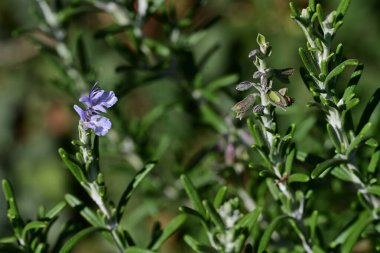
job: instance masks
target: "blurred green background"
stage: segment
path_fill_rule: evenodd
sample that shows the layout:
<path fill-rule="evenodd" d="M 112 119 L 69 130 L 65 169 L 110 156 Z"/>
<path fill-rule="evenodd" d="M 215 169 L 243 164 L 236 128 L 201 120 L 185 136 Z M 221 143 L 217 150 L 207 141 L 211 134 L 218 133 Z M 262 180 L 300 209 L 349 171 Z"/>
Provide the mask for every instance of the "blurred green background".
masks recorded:
<path fill-rule="evenodd" d="M 28 218 L 34 218 L 39 205 L 51 207 L 63 198 L 65 193 L 80 191 L 60 160 L 57 151 L 59 147 L 70 148 L 70 140 L 76 138 L 78 117 L 71 108 L 78 98 L 68 96 L 54 83 L 60 75 L 51 58 L 40 52 L 38 48 L 24 36 L 12 36 L 14 31 L 38 23 L 34 13 L 36 9 L 34 1 L 26 0 L 0 0 L 0 178 L 8 178 L 14 186 L 21 213 Z M 194 18 L 197 23 L 218 15 L 222 17 L 207 30 L 207 35 L 192 49 L 196 58 L 217 42 L 221 47 L 209 60 L 203 71 L 206 80 L 212 80 L 229 73 L 238 73 L 240 81 L 250 80 L 254 69 L 247 55 L 256 45 L 257 32 L 264 34 L 272 45 L 273 51 L 270 61 L 272 67 L 292 67 L 299 70 L 301 63 L 296 50 L 305 44 L 304 38 L 299 29 L 289 17 L 288 0 L 218 0 L 212 1 Z M 161 157 L 158 168 L 150 182 L 143 183 L 143 194 L 134 197 L 125 221 L 132 232 L 139 235 L 137 242 L 148 242 L 147 231 L 151 229 L 153 220 L 160 220 L 164 225 L 177 211 L 178 204 L 182 204 L 174 195 L 170 200 L 170 187 L 157 192 L 160 187 L 160 177 L 166 177 L 173 182 L 174 188 L 179 183 L 173 171 L 178 170 L 178 157 L 183 161 L 202 146 L 207 146 L 207 142 L 215 142 L 217 136 L 206 129 L 193 124 L 191 113 L 174 107 L 169 114 L 155 123 L 155 127 L 148 134 L 152 140 L 170 138 L 170 146 Z M 358 89 L 358 95 L 363 101 L 367 101 L 375 89 L 379 87 L 380 51 L 380 2 L 376 0 L 353 0 L 344 24 L 335 41 L 343 42 L 346 57 L 359 59 L 366 67 Z M 94 39 L 93 34 L 109 17 L 84 16 L 69 25 L 73 35 L 78 31 L 83 34 L 90 58 L 102 88 L 111 90 L 114 83 L 124 79 L 128 87 L 128 77 L 115 72 L 115 68 L 122 63 L 122 59 L 102 41 Z M 310 124 L 312 128 L 307 132 L 296 135 L 297 146 L 301 149 L 318 153 L 325 148 L 320 145 L 310 145 L 309 138 L 318 138 L 321 133 L 315 126 L 325 127 L 320 113 L 305 106 L 311 99 L 297 71 L 289 86 L 289 93 L 297 102 L 286 112 L 279 110 L 279 119 L 284 130 L 290 123 Z M 160 104 L 168 104 L 178 95 L 174 81 L 161 80 L 133 91 L 122 97 L 117 105 L 119 111 L 126 117 L 128 122 L 141 118 Z M 104 150 L 109 150 L 103 156 L 104 173 L 112 196 L 119 196 L 134 171 L 131 165 L 133 159 L 120 156 L 122 148 L 128 148 L 129 141 L 119 142 L 116 134 L 102 140 Z M 0 237 L 10 234 L 3 195 L 0 199 Z M 230 91 L 236 98 L 224 97 L 221 101 L 224 115 L 232 115 L 231 106 L 242 97 L 231 85 Z M 75 252 L 107 252 L 107 246 L 100 247 L 89 240 L 78 247 Z M 183 247 L 179 234 L 168 246 L 173 252 Z M 192 0 L 183 0 L 176 3 L 178 10 L 185 10 Z M 354 120 L 358 120 L 359 115 L 366 103 L 362 103 L 354 111 Z M 337 1 L 325 1 L 321 2 L 325 9 L 336 5 Z M 372 120 L 379 130 L 379 107 Z M 208 163 L 204 164 L 205 180 L 215 172 L 207 171 Z M 315 115 L 313 124 L 304 120 L 311 114 Z M 307 1 L 296 1 L 303 7 Z M 64 216 L 57 227 L 66 221 Z M 145 207 L 134 210 L 134 206 Z M 66 216 L 72 215 L 68 210 Z M 375 137 L 380 134 L 374 131 Z M 236 120 L 234 124 L 242 124 Z M 160 202 L 157 195 L 162 197 Z M 139 166 L 138 158 L 135 162 Z"/>

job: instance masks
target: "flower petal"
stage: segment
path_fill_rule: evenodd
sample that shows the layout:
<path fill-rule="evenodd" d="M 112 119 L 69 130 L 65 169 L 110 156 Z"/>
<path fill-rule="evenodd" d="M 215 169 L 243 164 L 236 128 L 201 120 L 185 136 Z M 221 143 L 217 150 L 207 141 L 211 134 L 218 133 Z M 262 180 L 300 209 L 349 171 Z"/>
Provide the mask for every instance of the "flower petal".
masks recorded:
<path fill-rule="evenodd" d="M 84 123 L 86 128 L 94 130 L 95 134 L 99 136 L 103 136 L 107 134 L 112 125 L 111 121 L 107 118 L 99 115 L 95 115 L 91 116 L 89 121 Z"/>
<path fill-rule="evenodd" d="M 79 115 L 81 120 L 85 121 L 87 117 L 87 114 L 85 110 L 84 110 L 80 107 L 76 105 L 74 105 L 74 109 L 78 114 Z"/>
<path fill-rule="evenodd" d="M 103 91 L 100 97 L 98 97 L 95 104 L 99 104 L 107 108 L 109 108 L 115 104 L 118 100 L 113 91 Z"/>

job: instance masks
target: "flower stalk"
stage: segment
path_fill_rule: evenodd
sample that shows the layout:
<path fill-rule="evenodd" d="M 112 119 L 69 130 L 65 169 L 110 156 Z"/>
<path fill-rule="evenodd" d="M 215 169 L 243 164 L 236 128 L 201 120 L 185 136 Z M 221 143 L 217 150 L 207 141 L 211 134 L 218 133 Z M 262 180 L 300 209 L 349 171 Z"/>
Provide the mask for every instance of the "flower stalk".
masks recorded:
<path fill-rule="evenodd" d="M 83 162 L 88 179 L 81 183 L 91 198 L 95 203 L 104 217 L 104 221 L 120 253 L 125 252 L 127 245 L 123 241 L 118 232 L 120 228 L 112 207 L 108 203 L 103 177 L 100 171 L 99 164 L 99 153 L 98 149 L 99 145 L 99 136 L 103 136 L 108 133 L 112 125 L 109 119 L 102 115 L 101 113 L 106 113 L 106 109 L 112 107 L 118 100 L 113 91 L 106 91 L 99 89 L 98 84 L 95 83 L 88 95 L 83 96 L 78 100 L 85 105 L 85 110 L 74 104 L 74 108 L 80 117 L 79 126 L 80 157 Z"/>
<path fill-rule="evenodd" d="M 251 127 L 255 141 L 254 147 L 264 159 L 269 170 L 277 180 L 275 192 L 279 190 L 282 204 L 282 210 L 286 216 L 290 217 L 290 223 L 301 240 L 304 250 L 309 253 L 313 252 L 311 243 L 307 236 L 303 222 L 303 212 L 305 199 L 303 194 L 297 194 L 301 196 L 296 198 L 286 181 L 289 172 L 284 167 L 289 153 L 292 148 L 291 142 L 292 134 L 290 132 L 287 136 L 281 137 L 277 130 L 275 118 L 275 108 L 280 108 L 284 110 L 293 104 L 294 100 L 287 95 L 287 88 L 283 88 L 277 91 L 273 89 L 273 83 L 275 78 L 285 83 L 289 83 L 289 76 L 293 74 L 294 70 L 289 68 L 285 69 L 272 69 L 267 67 L 266 59 L 271 53 L 271 48 L 263 35 L 259 34 L 257 38 L 258 48 L 249 53 L 249 57 L 253 58 L 253 62 L 257 70 L 253 76 L 254 82 L 245 81 L 237 85 L 236 89 L 240 91 L 244 91 L 254 87 L 256 92 L 249 94 L 246 98 L 239 102 L 232 108 L 236 113 L 237 117 L 241 119 L 251 108 L 255 116 L 255 125 Z M 269 184 L 274 183 L 270 179 Z M 258 100 L 254 106 L 256 99 Z M 258 136 L 262 136 L 262 139 Z"/>

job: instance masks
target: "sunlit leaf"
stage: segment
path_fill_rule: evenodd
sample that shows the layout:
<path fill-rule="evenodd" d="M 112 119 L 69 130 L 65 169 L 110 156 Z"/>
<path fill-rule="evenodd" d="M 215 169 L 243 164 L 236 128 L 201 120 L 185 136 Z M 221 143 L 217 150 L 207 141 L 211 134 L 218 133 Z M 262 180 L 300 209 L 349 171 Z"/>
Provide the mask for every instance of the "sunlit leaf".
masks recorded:
<path fill-rule="evenodd" d="M 289 216 L 283 215 L 281 215 L 274 219 L 265 230 L 260 240 L 258 248 L 258 253 L 260 253 L 264 252 L 267 248 L 270 241 L 272 235 L 274 231 L 284 220 L 289 218 Z"/>
<path fill-rule="evenodd" d="M 350 59 L 341 63 L 331 71 L 330 72 L 324 80 L 325 84 L 328 84 L 329 82 L 329 81 L 338 76 L 344 71 L 347 66 L 357 66 L 359 63 L 359 61 L 355 59 Z"/>
<path fill-rule="evenodd" d="M 182 214 L 180 215 L 179 215 L 170 221 L 170 223 L 166 226 L 161 235 L 152 246 L 151 248 L 153 251 L 157 251 L 165 241 L 177 231 L 181 225 L 185 222 L 186 218 L 186 215 Z"/>
<path fill-rule="evenodd" d="M 71 251 L 75 246 L 77 244 L 83 239 L 93 233 L 99 231 L 105 230 L 104 228 L 94 227 L 91 227 L 84 229 L 77 233 L 73 236 L 67 241 L 65 243 L 60 250 L 59 253 L 70 253 Z"/>
<path fill-rule="evenodd" d="M 196 189 L 193 184 L 190 180 L 186 175 L 181 175 L 181 181 L 183 186 L 195 209 L 198 212 L 204 217 L 206 217 L 206 211 L 202 203 L 199 195 Z"/>
<path fill-rule="evenodd" d="M 347 236 L 347 239 L 343 242 L 341 252 L 344 253 L 350 253 L 355 245 L 359 239 L 361 234 L 367 226 L 371 223 L 373 218 L 372 217 L 369 211 L 367 211 L 361 213 L 358 218 L 351 226 L 351 228 Z"/>
<path fill-rule="evenodd" d="M 123 214 L 126 206 L 131 196 L 134 191 L 142 181 L 149 173 L 155 166 L 157 164 L 154 162 L 150 162 L 145 165 L 143 169 L 142 169 L 137 173 L 136 173 L 131 182 L 130 182 L 120 198 L 119 203 L 116 210 L 117 220 L 121 220 Z"/>
<path fill-rule="evenodd" d="M 301 183 L 308 182 L 310 178 L 309 177 L 308 175 L 301 173 L 294 173 L 296 174 L 291 174 L 288 178 L 288 180 L 287 178 L 288 183 L 301 182 Z"/>
<path fill-rule="evenodd" d="M 331 158 L 333 159 L 326 160 L 326 161 L 319 164 L 316 167 L 312 172 L 311 174 L 311 178 L 314 179 L 318 177 L 327 170 L 337 166 L 341 164 L 347 163 L 347 161 L 346 159 L 338 158 Z"/>
<path fill-rule="evenodd" d="M 221 186 L 223 187 L 220 187 L 217 193 L 213 202 L 213 204 L 215 208 L 219 208 L 220 206 L 223 202 L 227 191 L 227 187 L 225 186 Z"/>

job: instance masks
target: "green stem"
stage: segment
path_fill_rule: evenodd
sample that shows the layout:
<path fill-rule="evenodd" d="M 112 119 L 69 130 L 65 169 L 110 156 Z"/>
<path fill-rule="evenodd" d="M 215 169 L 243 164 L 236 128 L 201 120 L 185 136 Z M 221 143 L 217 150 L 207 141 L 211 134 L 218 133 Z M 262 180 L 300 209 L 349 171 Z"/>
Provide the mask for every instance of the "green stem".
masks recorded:
<path fill-rule="evenodd" d="M 349 157 L 346 153 L 347 148 L 350 146 L 350 142 L 346 132 L 343 127 L 342 117 L 342 113 L 334 107 L 327 107 L 326 119 L 329 124 L 333 127 L 334 131 L 340 142 L 344 145 L 344 149 L 336 152 L 340 152 L 336 156 L 342 157 L 348 160 L 355 160 L 355 157 Z M 343 167 L 347 172 L 348 175 L 351 175 L 351 180 L 358 188 L 362 192 L 365 199 L 370 203 L 371 203 L 375 211 L 380 205 L 380 200 L 366 191 L 367 186 L 362 180 L 362 179 L 355 174 L 359 172 L 359 170 L 356 165 L 349 163 Z M 318 50 L 318 48 L 314 47 L 316 51 L 314 51 L 315 58 L 314 61 L 319 67 L 319 69 L 322 69 L 322 61 L 327 61 L 329 55 L 331 51 L 332 38 L 334 34 L 328 34 L 324 33 L 323 35 L 326 41 L 321 41 L 322 45 L 322 50 Z M 335 104 L 334 97 L 331 92 L 325 84 L 323 79 L 318 78 L 317 83 L 318 88 L 325 91 L 327 93 L 320 93 L 319 96 L 324 99 L 329 101 Z M 296 20 L 296 22 L 300 27 L 304 33 L 308 43 L 311 45 L 315 45 L 316 31 L 314 34 L 310 35 L 307 28 L 304 24 Z M 377 217 L 376 213 L 374 211 L 374 217 Z M 314 27 L 310 26 L 309 28 L 313 30 Z M 335 99 L 339 101 L 341 99 Z M 328 72 L 326 76 L 329 74 Z"/>
<path fill-rule="evenodd" d="M 275 139 L 275 135 L 272 131 L 276 132 L 276 129 L 272 129 L 272 124 L 274 120 L 274 110 L 270 103 L 267 95 L 267 91 L 271 88 L 271 80 L 268 80 L 268 87 L 264 87 L 260 89 L 261 105 L 264 106 L 263 114 L 260 118 L 263 125 L 262 131 L 268 150 L 272 150 L 276 147 L 273 147 Z M 278 187 L 280 191 L 291 203 L 291 210 L 286 210 L 290 213 L 286 213 L 284 214 L 289 215 L 295 219 L 298 223 L 303 225 L 302 219 L 303 217 L 303 205 L 304 199 L 300 200 L 299 209 L 296 208 L 294 194 L 290 190 L 288 184 L 284 183 L 279 183 Z M 279 179 L 282 178 L 280 168 L 284 158 L 280 155 L 275 155 L 274 158 L 268 157 L 268 159 L 271 163 L 271 169 Z M 294 225 L 295 230 L 302 243 L 304 250 L 308 253 L 312 253 L 312 247 L 307 239 L 303 233 L 298 229 L 297 225 Z M 260 60 L 258 65 L 256 66 L 260 72 L 265 73 L 266 65 L 266 60 Z M 283 203 L 284 205 L 287 203 Z"/>

